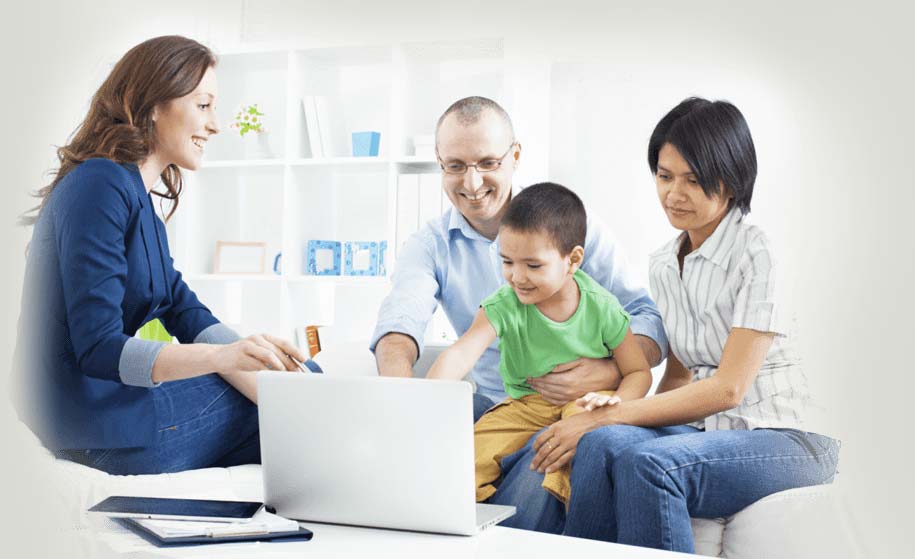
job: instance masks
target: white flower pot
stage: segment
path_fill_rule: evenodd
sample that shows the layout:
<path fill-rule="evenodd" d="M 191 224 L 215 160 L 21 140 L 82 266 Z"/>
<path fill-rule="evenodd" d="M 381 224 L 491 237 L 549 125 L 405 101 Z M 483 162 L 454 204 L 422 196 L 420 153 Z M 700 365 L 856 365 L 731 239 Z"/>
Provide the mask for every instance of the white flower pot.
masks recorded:
<path fill-rule="evenodd" d="M 263 159 L 273 157 L 269 145 L 268 132 L 258 132 L 250 131 L 241 137 L 244 145 L 244 153 L 246 159 Z"/>

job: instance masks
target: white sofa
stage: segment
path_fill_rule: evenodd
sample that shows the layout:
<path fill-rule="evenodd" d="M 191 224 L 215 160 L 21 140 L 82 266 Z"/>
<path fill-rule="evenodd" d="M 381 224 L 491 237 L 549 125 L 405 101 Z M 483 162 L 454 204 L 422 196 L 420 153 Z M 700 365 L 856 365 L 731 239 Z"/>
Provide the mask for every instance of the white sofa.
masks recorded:
<path fill-rule="evenodd" d="M 15 424 L 14 435 L 18 464 L 28 464 L 16 477 L 36 479 L 48 489 L 36 506 L 46 515 L 48 509 L 54 509 L 58 520 L 66 527 L 63 541 L 78 542 L 65 549 L 70 557 L 80 556 L 74 545 L 80 546 L 85 557 L 103 555 L 93 545 L 93 538 L 85 536 L 90 532 L 91 524 L 85 512 L 88 507 L 110 495 L 119 494 L 261 501 L 263 495 L 260 465 L 250 465 L 227 468 L 210 468 L 171 474 L 128 476 L 115 476 L 54 457 L 25 426 L 13 417 L 8 417 L 8 424 Z M 729 518 L 692 520 L 697 554 L 740 559 L 811 557 L 850 558 L 862 556 L 853 536 L 840 488 L 833 485 L 788 490 L 766 497 Z M 350 347 L 335 354 L 322 354 L 320 361 L 324 369 L 355 374 L 371 374 L 375 367 Z M 424 368 L 431 357 L 425 356 L 417 368 Z M 67 534 L 79 537 L 67 539 Z"/>
<path fill-rule="evenodd" d="M 862 556 L 851 537 L 840 489 L 834 486 L 820 486 L 786 491 L 769 496 L 727 519 L 695 519 L 692 521 L 697 554 L 740 559 L 811 557 L 850 558 Z M 89 534 L 92 526 L 84 511 L 93 504 L 112 494 L 174 497 L 210 498 L 236 500 L 262 500 L 261 466 L 253 465 L 195 470 L 172 474 L 129 476 L 115 476 L 67 461 L 55 459 L 22 424 L 17 422 L 20 455 L 42 471 L 40 476 L 53 491 L 59 518 L 70 532 L 81 548 L 85 557 L 100 555 Z M 70 557 L 81 555 L 71 547 L 67 549 Z"/>

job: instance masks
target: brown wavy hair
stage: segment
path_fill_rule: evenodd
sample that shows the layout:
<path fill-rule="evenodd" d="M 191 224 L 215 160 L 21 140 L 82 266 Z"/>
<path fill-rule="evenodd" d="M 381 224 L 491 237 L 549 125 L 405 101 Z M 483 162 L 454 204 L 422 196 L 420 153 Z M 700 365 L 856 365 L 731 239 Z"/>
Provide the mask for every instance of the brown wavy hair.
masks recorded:
<path fill-rule="evenodd" d="M 88 113 L 69 139 L 69 143 L 57 149 L 58 166 L 51 183 L 41 188 L 34 195 L 42 201 L 20 217 L 20 225 L 33 225 L 54 189 L 63 178 L 80 164 L 90 158 L 105 158 L 120 163 L 139 163 L 155 150 L 156 139 L 152 120 L 153 108 L 193 92 L 202 79 L 207 69 L 216 65 L 217 59 L 210 49 L 195 41 L 181 36 L 161 36 L 143 42 L 130 49 L 118 62 L 92 99 Z M 180 169 L 171 163 L 162 172 L 161 179 L 168 192 L 163 193 L 152 191 L 157 196 L 172 203 L 165 221 L 175 213 L 183 186 Z"/>

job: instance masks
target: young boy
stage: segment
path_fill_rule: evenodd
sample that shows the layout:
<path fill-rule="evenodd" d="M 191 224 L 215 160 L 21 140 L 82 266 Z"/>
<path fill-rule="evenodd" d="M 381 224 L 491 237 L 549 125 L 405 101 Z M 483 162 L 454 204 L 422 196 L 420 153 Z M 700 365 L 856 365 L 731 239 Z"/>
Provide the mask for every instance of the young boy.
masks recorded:
<path fill-rule="evenodd" d="M 440 355 L 430 370 L 426 378 L 462 379 L 496 337 L 500 338 L 500 372 L 508 398 L 488 411 L 475 425 L 476 499 L 483 502 L 495 492 L 502 458 L 522 448 L 537 431 L 568 416 L 585 411 L 576 401 L 554 407 L 530 387 L 527 379 L 545 375 L 557 365 L 582 357 L 599 358 L 614 356 L 623 378 L 616 393 L 590 394 L 578 401 L 590 408 L 643 397 L 651 386 L 650 368 L 629 328 L 630 318 L 613 295 L 579 269 L 583 259 L 586 231 L 586 213 L 580 198 L 567 188 L 553 183 L 540 183 L 524 189 L 510 204 L 500 226 L 499 239 L 505 285 L 484 300 L 469 330 L 451 347 Z M 571 492 L 568 465 L 544 476 L 543 487 L 566 504 Z"/>

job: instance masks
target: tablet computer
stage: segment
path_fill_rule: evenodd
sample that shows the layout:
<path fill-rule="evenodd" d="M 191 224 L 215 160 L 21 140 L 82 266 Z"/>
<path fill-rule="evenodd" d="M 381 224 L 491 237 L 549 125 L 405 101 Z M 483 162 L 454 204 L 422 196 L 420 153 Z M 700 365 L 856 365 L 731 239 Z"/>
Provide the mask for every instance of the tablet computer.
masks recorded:
<path fill-rule="evenodd" d="M 219 522 L 235 522 L 252 518 L 264 505 L 258 502 L 163 498 L 127 496 L 111 496 L 90 508 L 88 512 L 100 514 L 108 517 L 214 521 Z"/>

